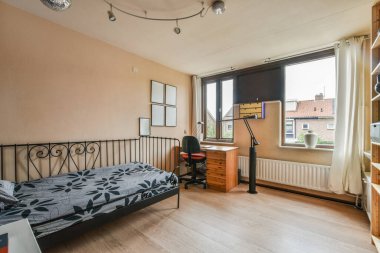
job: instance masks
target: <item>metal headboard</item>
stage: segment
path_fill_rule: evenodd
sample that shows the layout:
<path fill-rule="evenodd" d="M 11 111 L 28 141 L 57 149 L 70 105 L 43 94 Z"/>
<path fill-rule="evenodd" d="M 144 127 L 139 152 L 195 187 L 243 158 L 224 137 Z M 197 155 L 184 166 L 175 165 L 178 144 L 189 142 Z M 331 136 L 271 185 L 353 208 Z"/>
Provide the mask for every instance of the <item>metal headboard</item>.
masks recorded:
<path fill-rule="evenodd" d="M 180 141 L 175 138 L 146 136 L 132 139 L 107 140 L 72 142 L 43 143 L 31 144 L 0 145 L 0 178 L 5 180 L 16 181 L 14 182 L 28 181 L 81 170 L 98 168 L 133 162 L 144 162 L 166 171 L 175 172 L 178 168 L 180 156 L 178 147 L 180 147 Z"/>

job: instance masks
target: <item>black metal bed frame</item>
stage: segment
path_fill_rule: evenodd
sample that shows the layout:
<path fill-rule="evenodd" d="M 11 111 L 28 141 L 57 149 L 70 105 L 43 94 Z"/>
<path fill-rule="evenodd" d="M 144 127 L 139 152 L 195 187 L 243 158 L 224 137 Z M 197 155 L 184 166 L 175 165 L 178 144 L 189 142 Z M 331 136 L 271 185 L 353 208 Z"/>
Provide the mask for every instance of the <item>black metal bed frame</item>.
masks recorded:
<path fill-rule="evenodd" d="M 48 143 L 26 144 L 0 145 L 0 179 L 18 182 L 34 180 L 57 175 L 65 173 L 111 166 L 133 162 L 142 162 L 150 164 L 160 169 L 179 175 L 180 153 L 176 147 L 180 147 L 180 141 L 175 138 L 144 136 L 132 139 L 86 141 L 76 142 L 64 142 Z M 66 228 L 38 239 L 39 246 L 44 249 L 54 245 L 58 242 L 81 234 L 86 230 L 96 227 L 120 216 L 134 212 L 165 199 L 177 195 L 177 208 L 179 208 L 179 204 L 180 192 L 178 186 L 170 190 L 161 194 L 139 202 L 131 206 L 120 208 L 110 213 L 101 215 L 95 218 Z"/>

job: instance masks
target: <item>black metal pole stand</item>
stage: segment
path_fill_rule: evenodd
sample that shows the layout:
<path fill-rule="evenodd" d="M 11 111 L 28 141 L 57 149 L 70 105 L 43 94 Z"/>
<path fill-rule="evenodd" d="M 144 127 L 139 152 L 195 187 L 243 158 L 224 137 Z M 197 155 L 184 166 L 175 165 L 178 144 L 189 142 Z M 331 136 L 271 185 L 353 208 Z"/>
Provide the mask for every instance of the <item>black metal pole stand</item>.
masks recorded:
<path fill-rule="evenodd" d="M 256 148 L 255 146 L 259 145 L 258 141 L 257 141 L 249 124 L 247 119 L 244 119 L 244 122 L 248 130 L 251 137 L 251 145 L 249 151 L 249 190 L 246 192 L 253 194 L 257 194 L 256 187 Z"/>
<path fill-rule="evenodd" d="M 249 159 L 249 190 L 246 192 L 253 194 L 257 194 L 256 187 L 256 150 L 255 146 L 251 147 L 250 146 Z"/>
<path fill-rule="evenodd" d="M 253 133 L 252 129 L 249 124 L 248 119 L 257 119 L 257 115 L 255 115 L 251 117 L 232 119 L 233 120 L 243 120 L 250 135 L 251 140 L 251 144 L 249 152 L 249 190 L 246 192 L 253 194 L 257 194 L 256 187 L 256 148 L 255 146 L 259 145 L 259 143 L 256 139 Z M 228 121 L 232 121 L 229 119 L 227 120 L 222 120 L 219 122 Z"/>

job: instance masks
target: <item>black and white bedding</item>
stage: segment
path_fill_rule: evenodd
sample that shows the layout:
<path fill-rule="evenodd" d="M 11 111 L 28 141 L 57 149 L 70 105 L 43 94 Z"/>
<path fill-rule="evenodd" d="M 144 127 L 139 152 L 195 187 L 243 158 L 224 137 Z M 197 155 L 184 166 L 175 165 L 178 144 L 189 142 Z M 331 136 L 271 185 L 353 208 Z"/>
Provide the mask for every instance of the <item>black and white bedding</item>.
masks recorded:
<path fill-rule="evenodd" d="M 140 201 L 157 195 L 176 187 L 177 183 L 177 177 L 173 174 L 153 167 L 147 164 L 139 163 L 131 163 L 126 165 L 120 165 L 92 170 L 87 170 L 16 184 L 15 189 L 14 196 L 20 200 L 18 204 L 7 208 L 0 212 L 0 225 L 12 222 L 24 218 L 28 219 L 37 238 L 42 237 L 80 222 L 91 219 L 97 216 L 105 213 L 109 213 L 121 207 L 132 205 Z"/>

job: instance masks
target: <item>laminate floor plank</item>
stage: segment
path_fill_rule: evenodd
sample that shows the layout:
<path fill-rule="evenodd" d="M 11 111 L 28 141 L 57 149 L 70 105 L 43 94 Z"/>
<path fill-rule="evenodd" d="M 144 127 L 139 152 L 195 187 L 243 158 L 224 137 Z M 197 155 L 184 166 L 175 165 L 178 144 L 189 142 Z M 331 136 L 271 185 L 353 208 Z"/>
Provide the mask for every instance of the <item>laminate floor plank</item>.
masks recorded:
<path fill-rule="evenodd" d="M 45 251 L 53 253 L 90 252 L 94 253 L 107 252 L 113 253 L 128 252 L 211 252 L 254 252 L 267 253 L 271 252 L 286 253 L 317 253 L 322 252 L 367 253 L 376 252 L 375 248 L 371 243 L 370 226 L 366 213 L 351 206 L 290 193 L 258 187 L 259 194 L 255 195 L 246 193 L 247 185 L 242 184 L 228 193 L 224 193 L 192 187 L 188 190 L 181 189 L 181 204 L 180 209 L 175 209 L 177 198 L 173 197 L 132 214 L 112 221 L 96 229 L 89 231 L 73 240 L 67 241 Z"/>

